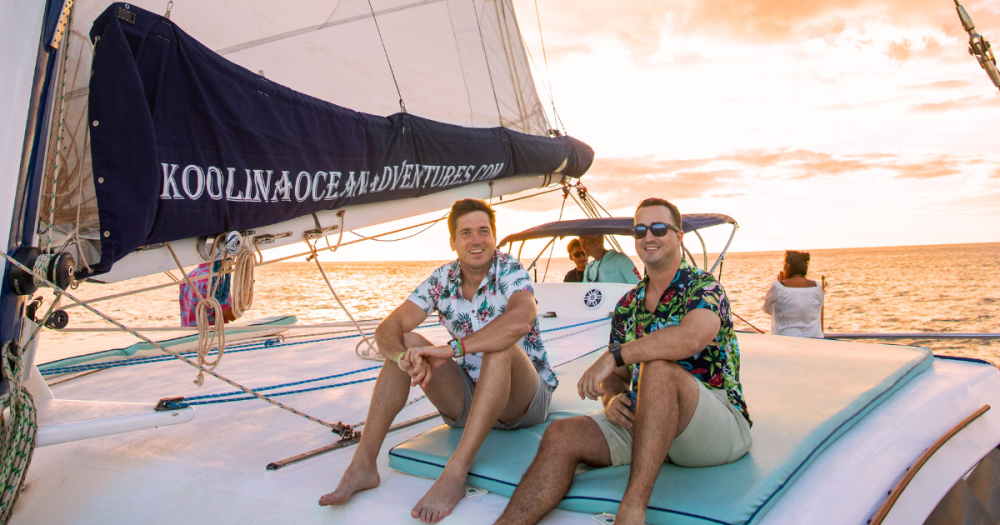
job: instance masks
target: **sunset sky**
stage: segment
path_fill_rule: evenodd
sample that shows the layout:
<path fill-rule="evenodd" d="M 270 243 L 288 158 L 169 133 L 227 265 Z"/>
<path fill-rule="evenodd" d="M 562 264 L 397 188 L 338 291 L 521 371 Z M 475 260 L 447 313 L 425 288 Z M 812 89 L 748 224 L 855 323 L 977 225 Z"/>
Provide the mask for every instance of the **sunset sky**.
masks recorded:
<path fill-rule="evenodd" d="M 1000 95 L 971 55 L 952 0 L 795 0 L 537 0 L 549 66 L 544 67 L 534 0 L 514 0 L 522 33 L 537 66 L 536 79 L 541 99 L 548 105 L 549 87 L 567 131 L 595 148 L 595 164 L 582 180 L 596 198 L 615 214 L 629 216 L 640 199 L 657 195 L 674 201 L 683 212 L 718 212 L 733 216 L 741 226 L 732 250 L 750 251 L 986 242 L 1000 242 Z M 412 241 L 345 248 L 328 260 L 448 259 L 447 230 L 441 224 Z M 556 194 L 499 209 L 499 236 L 557 219 L 561 197 Z M 1000 46 L 1000 2 L 977 0 L 964 4 L 981 33 Z M 570 201 L 564 218 L 583 217 Z M 717 232 L 708 241 L 722 243 L 729 232 Z"/>

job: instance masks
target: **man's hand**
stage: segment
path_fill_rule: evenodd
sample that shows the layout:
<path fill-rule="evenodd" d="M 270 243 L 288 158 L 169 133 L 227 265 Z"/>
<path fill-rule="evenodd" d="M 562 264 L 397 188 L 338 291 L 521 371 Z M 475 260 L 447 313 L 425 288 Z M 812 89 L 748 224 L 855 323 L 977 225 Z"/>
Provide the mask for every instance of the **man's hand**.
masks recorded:
<path fill-rule="evenodd" d="M 425 388 L 430 380 L 433 371 L 441 366 L 447 361 L 452 359 L 454 354 L 453 350 L 450 345 L 421 347 L 408 348 L 402 360 L 415 364 L 412 369 L 406 371 L 411 377 L 411 386 L 420 385 L 421 388 Z"/>
<path fill-rule="evenodd" d="M 587 398 L 595 400 L 600 398 L 604 393 L 601 383 L 613 373 L 615 369 L 614 357 L 608 352 L 603 352 L 596 362 L 589 367 L 578 382 L 578 393 L 582 399 Z"/>
<path fill-rule="evenodd" d="M 626 392 L 612 398 L 605 408 L 606 415 L 610 421 L 626 429 L 631 429 L 634 423 L 634 419 L 635 415 L 630 408 L 631 402 Z"/>

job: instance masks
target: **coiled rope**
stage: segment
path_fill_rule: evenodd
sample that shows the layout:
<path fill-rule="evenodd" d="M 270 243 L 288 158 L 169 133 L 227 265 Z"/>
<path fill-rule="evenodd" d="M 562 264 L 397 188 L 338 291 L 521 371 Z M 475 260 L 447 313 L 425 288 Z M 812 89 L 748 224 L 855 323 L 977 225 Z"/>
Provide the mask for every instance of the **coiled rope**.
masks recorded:
<path fill-rule="evenodd" d="M 13 339 L 4 344 L 0 353 L 3 375 L 8 381 L 8 388 L 0 397 L 0 524 L 7 524 L 19 494 L 34 451 L 37 431 L 37 412 L 31 392 L 21 385 L 24 371 L 23 354 L 28 349 L 60 301 L 61 294 L 57 291 L 54 299 L 46 312 L 21 348 Z"/>
<path fill-rule="evenodd" d="M 241 246 L 234 259 L 232 273 L 232 304 L 231 309 L 234 317 L 238 319 L 251 308 L 253 300 L 254 271 L 256 264 L 262 261 L 257 258 L 259 252 L 255 252 L 252 238 L 248 238 Z"/>
<path fill-rule="evenodd" d="M 198 331 L 197 359 L 200 370 L 193 383 L 199 386 L 204 385 L 204 370 L 214 370 L 220 362 L 225 352 L 226 343 L 224 314 L 219 296 L 220 287 L 225 288 L 224 280 L 232 279 L 231 288 L 232 297 L 231 312 L 238 319 L 251 307 L 253 298 L 254 268 L 257 263 L 257 257 L 252 247 L 252 242 L 245 242 L 237 231 L 215 237 L 214 248 L 225 238 L 225 247 L 220 261 L 213 261 L 210 276 L 210 289 L 206 297 L 202 294 L 187 275 L 170 244 L 166 245 L 186 282 L 198 297 L 199 301 L 196 307 L 196 324 Z M 209 359 L 213 347 L 218 349 L 214 360 Z M 213 314 L 215 324 L 210 322 L 209 312 Z M 213 247 L 213 259 L 216 251 Z"/>
<path fill-rule="evenodd" d="M 4 376 L 9 382 L 9 387 L 0 398 L 0 517 L 0 523 L 7 524 L 15 503 L 20 493 L 24 478 L 33 454 L 37 429 L 37 413 L 32 396 L 28 390 L 21 386 L 23 363 L 16 344 L 12 339 L 4 345 L 0 359 Z"/>

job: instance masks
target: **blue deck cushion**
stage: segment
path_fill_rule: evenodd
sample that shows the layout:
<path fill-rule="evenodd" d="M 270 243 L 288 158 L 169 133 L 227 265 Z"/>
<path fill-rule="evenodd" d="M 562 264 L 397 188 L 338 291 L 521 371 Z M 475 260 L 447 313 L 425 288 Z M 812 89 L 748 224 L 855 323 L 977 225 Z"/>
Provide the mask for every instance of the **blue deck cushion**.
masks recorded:
<path fill-rule="evenodd" d="M 732 464 L 707 468 L 685 468 L 665 463 L 654 489 L 646 519 L 650 524 L 747 524 L 762 516 L 779 495 L 826 447 L 906 382 L 931 365 L 931 351 L 922 348 L 865 344 L 749 334 L 738 334 L 742 357 L 741 378 L 753 423 L 753 447 L 747 455 Z M 597 401 L 581 401 L 576 392 L 576 381 L 593 360 L 592 356 L 556 369 L 562 385 L 554 394 L 551 414 L 545 424 L 516 431 L 492 430 L 472 465 L 467 483 L 509 497 L 535 455 L 546 425 L 555 419 L 591 413 L 601 408 Z M 461 431 L 441 425 L 390 450 L 390 467 L 414 475 L 436 479 L 461 438 Z M 559 504 L 561 508 L 590 513 L 615 512 L 627 485 L 629 466 L 593 469 L 578 473 L 566 498 Z"/>

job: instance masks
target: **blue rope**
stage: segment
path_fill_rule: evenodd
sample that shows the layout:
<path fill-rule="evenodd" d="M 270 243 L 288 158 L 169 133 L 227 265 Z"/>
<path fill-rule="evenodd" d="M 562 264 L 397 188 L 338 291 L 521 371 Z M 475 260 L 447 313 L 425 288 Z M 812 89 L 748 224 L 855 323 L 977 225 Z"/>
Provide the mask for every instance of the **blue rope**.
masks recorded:
<path fill-rule="evenodd" d="M 377 379 L 378 376 L 346 382 L 310 388 L 270 394 L 269 397 L 276 397 L 300 393 L 316 391 L 372 381 Z M 205 405 L 256 399 L 253 395 L 244 397 L 227 399 L 213 399 L 200 401 L 196 401 L 189 403 L 186 401 L 179 403 L 168 403 L 167 407 L 171 409 L 177 409 L 192 405 Z"/>
<path fill-rule="evenodd" d="M 176 360 L 171 356 L 155 356 L 151 357 L 132 359 L 115 363 L 98 363 L 63 367 L 44 370 L 39 371 L 44 376 L 79 372 L 104 368 L 113 368 Z M 257 350 L 268 348 L 286 347 L 327 341 L 349 339 L 359 337 L 355 334 L 351 335 L 286 343 L 273 343 L 274 339 L 270 339 L 261 343 L 249 343 L 227 347 L 226 353 L 237 353 Z M 186 357 L 195 356 L 198 352 L 188 352 L 179 354 Z M 416 327 L 420 329 L 439 326 L 439 323 Z M 217 350 L 208 354 L 209 356 L 218 354 Z M 374 335 L 374 332 L 366 332 L 366 336 Z"/>
<path fill-rule="evenodd" d="M 105 368 L 114 368 L 175 360 L 172 356 L 155 356 L 151 357 L 132 359 L 116 363 L 98 363 L 54 368 L 40 371 L 41 375 L 45 376 L 81 372 Z M 273 338 L 263 342 L 251 343 L 231 346 L 226 349 L 226 353 L 238 353 L 269 348 L 286 347 L 321 342 L 354 338 L 359 336 L 354 334 L 350 335 L 296 342 L 284 343 L 275 343 Z M 548 333 L 608 321 L 605 317 L 600 319 L 545 330 L 541 333 Z M 441 326 L 437 323 L 418 327 L 418 329 Z M 187 352 L 180 355 L 187 357 L 196 355 L 198 352 Z M 209 352 L 209 356 L 217 354 L 217 351 Z M 367 332 L 366 336 L 375 334 L 373 332 Z"/>
<path fill-rule="evenodd" d="M 382 366 L 376 366 L 328 376 L 294 382 L 259 388 L 251 388 L 257 392 L 264 391 L 273 390 L 281 388 L 326 380 L 372 370 L 380 369 Z M 218 398 L 242 394 L 245 392 L 241 391 L 233 391 L 225 393 L 195 396 L 184 398 L 188 400 L 207 399 Z M 257 399 L 251 396 L 246 399 Z M 330 388 L 328 386 L 320 388 Z"/>
<path fill-rule="evenodd" d="M 197 396 L 186 398 L 184 402 L 174 405 L 169 405 L 170 408 L 182 408 L 189 405 L 217 404 L 221 403 L 257 399 L 251 396 L 227 399 L 218 399 L 220 398 L 243 394 L 242 390 L 225 393 Z M 365 371 L 375 370 L 382 367 L 371 367 L 350 372 L 290 383 L 254 389 L 256 391 L 266 391 L 339 377 Z M 274 397 L 299 393 L 311 392 L 377 380 L 377 376 L 348 382 L 272 394 L 270 397 Z M 554 366 L 556 368 L 590 355 L 607 347 L 606 344 L 579 356 Z M 549 330 L 553 331 L 595 323 L 597 320 Z M 199 401 L 207 398 L 209 401 Z M 606 319 L 601 319 L 600 321 L 606 321 Z"/>

